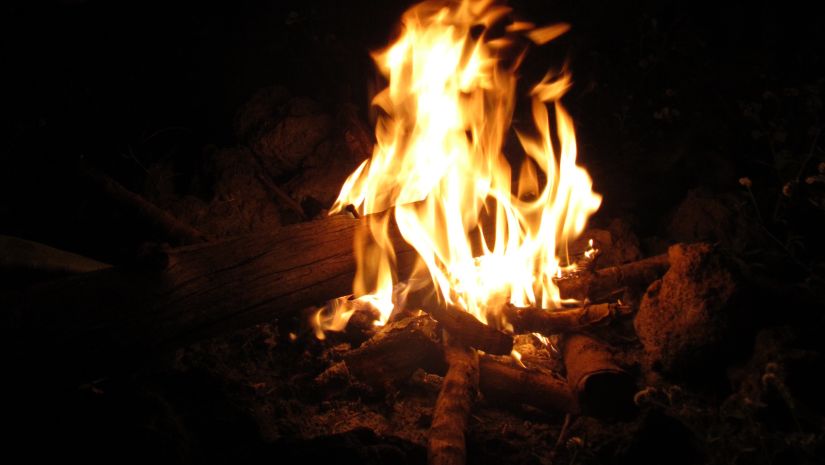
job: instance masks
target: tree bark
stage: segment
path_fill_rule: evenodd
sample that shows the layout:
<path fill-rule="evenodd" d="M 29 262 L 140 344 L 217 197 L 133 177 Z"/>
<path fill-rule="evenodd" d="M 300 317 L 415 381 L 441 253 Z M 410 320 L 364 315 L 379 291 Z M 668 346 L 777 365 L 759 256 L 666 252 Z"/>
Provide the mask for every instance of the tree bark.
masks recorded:
<path fill-rule="evenodd" d="M 351 292 L 356 267 L 352 252 L 352 241 L 361 221 L 337 215 L 316 221 L 287 226 L 272 234 L 243 236 L 219 242 L 172 249 L 165 269 L 149 270 L 142 267 L 114 267 L 50 282 L 21 291 L 0 294 L 0 301 L 8 340 L 49 351 L 49 356 L 65 356 L 74 364 L 127 364 L 130 356 L 142 358 L 146 355 L 279 317 L 291 315 L 296 311 Z M 411 270 L 415 252 L 394 232 L 399 270 Z"/>
<path fill-rule="evenodd" d="M 565 338 L 562 348 L 569 386 L 576 395 L 583 413 L 591 416 L 627 418 L 634 413 L 633 397 L 636 391 L 635 381 L 615 360 L 613 352 L 605 342 L 585 334 L 572 334 Z"/>
<path fill-rule="evenodd" d="M 514 330 L 517 334 L 533 332 L 549 335 L 574 332 L 593 327 L 605 325 L 619 317 L 630 313 L 631 307 L 613 303 L 604 303 L 583 306 L 578 308 L 559 310 L 548 310 L 536 307 L 525 307 L 521 308 L 512 306 L 505 307 L 504 311 L 508 322 L 513 325 Z"/>
<path fill-rule="evenodd" d="M 478 353 L 451 336 L 445 331 L 444 335 L 445 345 L 445 357 L 449 367 L 436 402 L 428 442 L 428 464 L 433 465 L 464 465 L 466 461 L 466 432 L 469 414 L 478 391 L 479 379 L 479 362 Z"/>

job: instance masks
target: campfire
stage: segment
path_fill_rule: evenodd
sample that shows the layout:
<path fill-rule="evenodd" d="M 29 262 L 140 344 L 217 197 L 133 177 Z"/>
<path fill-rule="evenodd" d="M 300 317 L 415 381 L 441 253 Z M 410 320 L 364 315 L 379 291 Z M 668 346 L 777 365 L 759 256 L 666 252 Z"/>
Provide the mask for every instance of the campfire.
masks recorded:
<path fill-rule="evenodd" d="M 244 2 L 230 10 L 171 5 L 160 13 L 137 6 L 120 18 L 105 2 L 60 2 L 41 10 L 11 6 L 9 29 L 34 51 L 12 50 L 10 68 L 32 74 L 11 86 L 13 119 L 0 199 L 0 301 L 12 442 L 23 451 L 57 451 L 63 460 L 94 455 L 106 463 L 125 454 L 136 461 L 452 464 L 752 463 L 821 463 L 824 448 L 822 384 L 810 376 L 823 370 L 825 160 L 822 149 L 822 77 L 813 73 L 823 40 L 806 40 L 786 54 L 795 27 L 765 4 L 761 23 L 747 24 L 737 8 L 708 12 L 704 6 L 550 4 L 496 0 L 426 0 L 400 8 L 390 2 Z M 99 37 L 111 37 L 118 54 L 95 48 Z"/>
<path fill-rule="evenodd" d="M 606 345 L 582 332 L 630 312 L 623 303 L 589 299 L 596 289 L 609 291 L 667 268 L 666 256 L 593 274 L 598 252 L 591 239 L 584 251 L 570 248 L 602 201 L 585 169 L 578 165 L 574 123 L 560 101 L 572 82 L 568 71 L 549 72 L 528 91 L 533 125 L 515 129 L 520 144 L 509 156 L 504 152 L 517 102 L 518 69 L 530 45 L 543 45 L 570 29 L 565 23 L 540 27 L 528 22 L 506 21 L 511 9 L 494 2 L 466 0 L 459 2 L 426 1 L 404 12 L 400 37 L 392 44 L 372 56 L 388 84 L 372 101 L 379 111 L 374 152 L 346 180 L 330 214 L 348 212 L 364 219 L 353 241 L 357 266 L 352 295 L 334 300 L 311 317 L 318 338 L 325 338 L 325 331 L 344 331 L 349 321 L 381 328 L 375 336 L 345 356 L 346 361 L 329 369 L 336 374 L 345 370 L 365 382 L 379 386 L 408 378 L 417 368 L 447 366 L 429 437 L 429 463 L 464 463 L 464 438 L 468 414 L 479 387 L 486 396 L 508 398 L 573 413 L 583 407 L 591 412 L 626 406 L 608 404 L 632 392 L 632 383 L 602 380 L 605 376 L 625 378 Z M 528 333 L 545 346 L 565 354 L 568 383 L 553 374 L 527 370 L 513 336 Z M 410 269 L 398 267 L 397 247 L 413 248 L 415 258 Z"/>

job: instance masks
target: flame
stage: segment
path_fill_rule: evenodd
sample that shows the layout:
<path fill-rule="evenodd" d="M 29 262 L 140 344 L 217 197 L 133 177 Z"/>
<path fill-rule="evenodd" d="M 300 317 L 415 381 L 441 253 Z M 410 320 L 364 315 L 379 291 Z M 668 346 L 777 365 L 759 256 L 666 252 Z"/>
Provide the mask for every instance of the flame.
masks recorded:
<path fill-rule="evenodd" d="M 514 183 L 513 169 L 503 151 L 515 108 L 517 73 L 528 41 L 542 44 L 566 32 L 569 26 L 563 24 L 540 28 L 525 22 L 513 22 L 495 36 L 491 26 L 505 21 L 510 9 L 492 0 L 436 1 L 418 3 L 403 14 L 401 35 L 392 45 L 372 55 L 378 68 L 390 83 L 372 101 L 382 111 L 376 126 L 377 143 L 371 156 L 348 177 L 330 213 L 340 212 L 351 205 L 367 218 L 365 231 L 356 238 L 355 249 L 358 269 L 353 288 L 355 295 L 368 300 L 381 311 L 380 323 L 385 322 L 392 311 L 395 253 L 387 232 L 393 220 L 402 236 L 419 253 L 420 265 L 412 277 L 431 279 L 443 300 L 460 306 L 480 320 L 505 327 L 499 311 L 506 302 L 519 306 L 538 305 L 549 309 L 558 308 L 562 302 L 554 280 L 568 264 L 566 244 L 582 232 L 590 215 L 600 207 L 601 197 L 592 191 L 592 182 L 586 170 L 576 164 L 577 149 L 573 121 L 559 100 L 572 83 L 568 72 L 548 73 L 529 93 L 534 129 L 516 132 L 524 154 Z M 556 126 L 551 128 L 551 110 Z"/>

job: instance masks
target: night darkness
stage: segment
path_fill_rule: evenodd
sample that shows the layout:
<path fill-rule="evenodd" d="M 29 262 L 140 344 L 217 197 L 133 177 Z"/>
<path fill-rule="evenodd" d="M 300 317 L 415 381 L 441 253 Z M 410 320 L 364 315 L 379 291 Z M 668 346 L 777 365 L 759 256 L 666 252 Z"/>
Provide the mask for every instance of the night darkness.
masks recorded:
<path fill-rule="evenodd" d="M 529 55 L 521 71 L 526 86 L 552 68 L 569 67 L 575 84 L 564 100 L 576 123 L 580 163 L 586 166 L 605 202 L 590 224 L 612 234 L 615 264 L 666 253 L 672 243 L 708 242 L 712 255 L 685 266 L 688 284 L 679 284 L 674 300 L 696 291 L 708 315 L 664 323 L 630 319 L 616 324 L 622 362 L 635 380 L 634 414 L 620 418 L 574 415 L 564 443 L 554 448 L 565 414 L 532 408 L 502 413 L 485 404 L 472 414 L 467 439 L 468 463 L 673 463 L 812 464 L 825 462 L 825 416 L 822 333 L 825 327 L 825 124 L 825 18 L 809 2 L 583 1 L 508 1 L 518 17 L 540 23 L 568 22 L 572 31 Z M 213 242 L 275 231 L 324 216 L 344 177 L 368 154 L 374 114 L 368 104 L 378 82 L 369 53 L 393 39 L 401 13 L 415 2 L 351 0 L 187 2 L 65 0 L 61 2 L 8 2 L 2 6 L 4 131 L 0 141 L 0 234 L 60 248 L 144 277 L 164 267 L 167 251 L 196 242 L 188 232 L 171 234 L 112 192 L 107 179 Z M 425 382 L 392 393 L 351 384 L 317 387 L 316 376 L 334 362 L 348 336 L 322 342 L 306 333 L 301 307 L 260 316 L 188 331 L 178 344 L 159 343 L 158 350 L 95 355 L 127 330 L 90 329 L 107 342 L 70 347 L 62 335 L 84 326 L 90 313 L 106 311 L 106 322 L 118 319 L 119 308 L 87 310 L 49 320 L 48 313 L 23 314 L 30 295 L 67 290 L 52 283 L 73 278 L 0 257 L 0 310 L 2 317 L 4 456 L 28 462 L 49 458 L 90 463 L 119 462 L 426 463 L 426 444 L 413 439 L 429 426 L 429 413 L 405 423 L 399 409 L 415 414 L 419 397 L 435 400 Z M 667 349 L 652 363 L 646 333 Z M 665 342 L 669 323 L 690 329 Z M 649 282 L 644 285 L 629 301 L 636 309 Z M 666 300 L 667 276 L 658 295 L 644 298 Z M 12 246 L 0 242 L 0 253 L 13 257 Z M 730 276 L 732 290 L 717 285 Z M 370 419 L 382 415 L 394 418 L 388 423 Z M 678 356 L 679 346 L 696 348 Z"/>

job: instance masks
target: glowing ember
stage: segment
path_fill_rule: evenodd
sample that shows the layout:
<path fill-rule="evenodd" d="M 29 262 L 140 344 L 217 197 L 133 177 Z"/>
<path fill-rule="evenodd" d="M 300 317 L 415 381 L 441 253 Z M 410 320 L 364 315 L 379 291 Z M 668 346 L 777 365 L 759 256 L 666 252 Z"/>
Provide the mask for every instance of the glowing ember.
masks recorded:
<path fill-rule="evenodd" d="M 592 182 L 586 171 L 576 164 L 576 141 L 572 120 L 558 100 L 571 85 L 568 73 L 549 74 L 530 91 L 534 131 L 516 133 L 526 155 L 515 177 L 502 149 L 510 127 L 516 100 L 516 71 L 524 55 L 525 38 L 542 45 L 569 29 L 565 24 L 539 28 L 524 22 L 511 23 L 494 38 L 490 26 L 503 22 L 510 9 L 491 0 L 465 0 L 460 2 L 428 1 L 412 7 L 402 16 L 403 29 L 398 41 L 373 56 L 389 84 L 372 102 L 383 111 L 377 122 L 375 152 L 346 181 L 330 213 L 340 212 L 350 204 L 366 217 L 367 229 L 354 243 L 358 267 L 353 289 L 358 301 L 367 301 L 380 312 L 382 324 L 393 311 L 394 251 L 387 232 L 393 220 L 405 240 L 419 252 L 421 263 L 411 277 L 432 279 L 441 297 L 488 323 L 504 327 L 499 310 L 508 302 L 518 306 L 537 305 L 551 310 L 562 303 L 554 280 L 568 264 L 566 244 L 582 232 L 590 215 L 598 209 L 602 197 L 592 192 Z M 352 310 L 352 305 L 341 305 L 324 321 L 317 315 L 316 330 L 342 327 Z M 551 128 L 548 107 L 555 113 L 555 131 Z"/>

